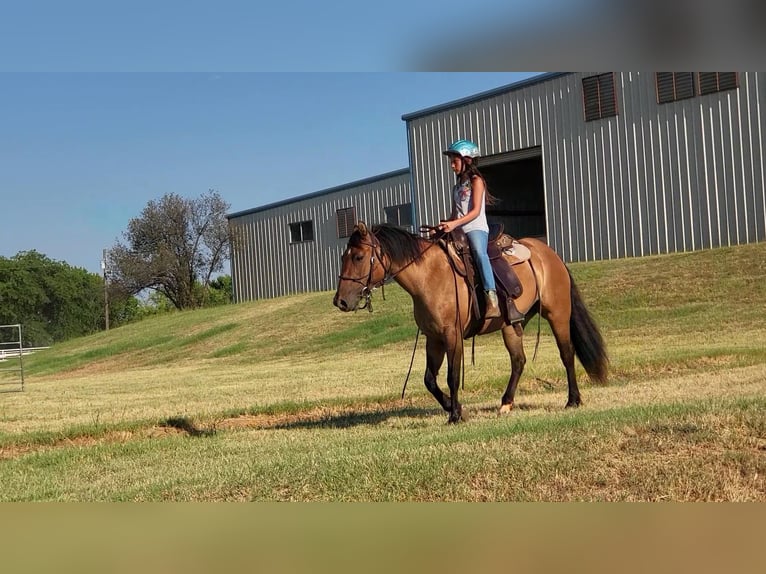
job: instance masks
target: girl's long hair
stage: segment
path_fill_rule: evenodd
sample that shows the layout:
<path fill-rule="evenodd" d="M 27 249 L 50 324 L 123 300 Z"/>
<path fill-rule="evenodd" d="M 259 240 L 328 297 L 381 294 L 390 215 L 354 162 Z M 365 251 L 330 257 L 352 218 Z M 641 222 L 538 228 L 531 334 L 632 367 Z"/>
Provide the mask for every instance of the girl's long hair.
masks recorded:
<path fill-rule="evenodd" d="M 485 204 L 490 206 L 497 204 L 500 200 L 490 193 L 486 180 L 483 175 L 479 170 L 476 164 L 476 160 L 472 158 L 462 157 L 464 168 L 462 172 L 457 177 L 459 182 L 469 180 L 474 176 L 479 177 L 484 181 L 485 187 Z"/>

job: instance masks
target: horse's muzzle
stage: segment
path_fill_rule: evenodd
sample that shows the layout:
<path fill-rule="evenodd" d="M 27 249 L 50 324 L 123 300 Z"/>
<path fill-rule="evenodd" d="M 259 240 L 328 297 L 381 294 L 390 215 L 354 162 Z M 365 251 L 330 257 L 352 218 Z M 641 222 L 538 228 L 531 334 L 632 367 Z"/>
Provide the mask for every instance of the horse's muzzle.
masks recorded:
<path fill-rule="evenodd" d="M 342 311 L 347 312 L 354 309 L 347 303 L 345 299 L 341 298 L 337 292 L 333 300 L 333 304 Z"/>

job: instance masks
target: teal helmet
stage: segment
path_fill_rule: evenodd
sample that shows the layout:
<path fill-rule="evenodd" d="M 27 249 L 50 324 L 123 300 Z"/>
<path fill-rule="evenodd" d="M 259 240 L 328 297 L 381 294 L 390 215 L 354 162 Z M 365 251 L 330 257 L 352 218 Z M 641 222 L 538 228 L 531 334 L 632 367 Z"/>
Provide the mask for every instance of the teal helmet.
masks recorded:
<path fill-rule="evenodd" d="M 470 140 L 460 139 L 451 144 L 443 153 L 446 155 L 457 155 L 461 157 L 475 158 L 479 157 L 480 154 L 478 146 Z"/>

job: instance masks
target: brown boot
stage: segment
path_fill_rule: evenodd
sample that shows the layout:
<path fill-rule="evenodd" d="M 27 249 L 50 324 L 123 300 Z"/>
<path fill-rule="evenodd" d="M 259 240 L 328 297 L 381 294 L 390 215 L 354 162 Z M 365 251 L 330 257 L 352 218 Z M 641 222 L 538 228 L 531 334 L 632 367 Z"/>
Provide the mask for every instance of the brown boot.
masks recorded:
<path fill-rule="evenodd" d="M 484 319 L 488 319 L 501 317 L 501 312 L 500 310 L 496 293 L 493 289 L 485 292 L 486 307 Z"/>

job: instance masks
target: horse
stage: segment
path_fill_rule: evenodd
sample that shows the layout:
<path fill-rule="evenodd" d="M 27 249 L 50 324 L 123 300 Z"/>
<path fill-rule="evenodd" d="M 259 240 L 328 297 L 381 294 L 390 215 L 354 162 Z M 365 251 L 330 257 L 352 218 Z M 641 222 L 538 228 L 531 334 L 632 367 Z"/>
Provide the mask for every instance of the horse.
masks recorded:
<path fill-rule="evenodd" d="M 555 251 L 542 241 L 529 237 L 516 240 L 530 250 L 529 261 L 513 266 L 523 291 L 514 302 L 524 317 L 522 322 L 512 326 L 503 318 L 484 319 L 471 303 L 470 289 L 465 279 L 457 275 L 447 250 L 441 247 L 437 237 L 421 237 L 399 227 L 384 224 L 368 227 L 361 221 L 355 227 L 341 258 L 341 270 L 333 303 L 341 311 L 348 312 L 367 307 L 371 310 L 372 291 L 393 279 L 412 297 L 415 323 L 426 338 L 426 367 L 424 382 L 427 389 L 449 415 L 448 423 L 464 420 L 458 396 L 464 340 L 476 334 L 481 335 L 500 331 L 511 362 L 511 375 L 501 400 L 500 413 L 508 413 L 513 409 L 516 390 L 526 362 L 523 344 L 523 326 L 539 313 L 550 324 L 567 377 L 568 393 L 566 408 L 580 406 L 582 402 L 576 378 L 574 359 L 576 355 L 591 379 L 603 383 L 607 380 L 608 360 L 603 339 L 598 327 L 585 305 L 569 269 Z M 436 378 L 446 356 L 448 361 L 447 380 L 449 395 L 442 393 Z"/>

